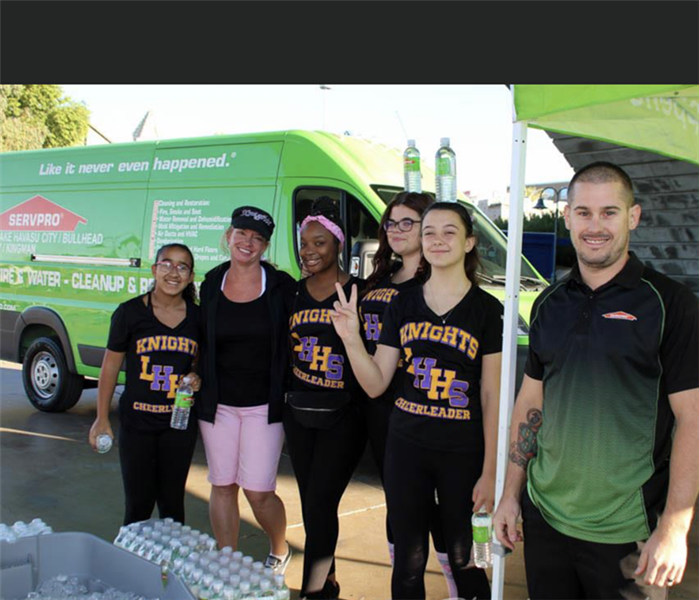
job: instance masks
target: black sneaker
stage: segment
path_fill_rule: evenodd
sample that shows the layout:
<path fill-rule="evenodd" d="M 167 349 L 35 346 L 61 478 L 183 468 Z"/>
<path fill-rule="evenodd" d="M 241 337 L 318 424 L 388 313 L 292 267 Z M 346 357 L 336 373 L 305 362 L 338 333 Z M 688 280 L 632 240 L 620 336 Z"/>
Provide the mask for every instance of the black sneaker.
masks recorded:
<path fill-rule="evenodd" d="M 269 568 L 273 570 L 275 574 L 284 574 L 285 571 L 291 559 L 292 553 L 290 546 L 287 541 L 287 553 L 285 557 L 281 559 L 274 555 L 270 553 L 264 562 L 264 567 Z"/>
<path fill-rule="evenodd" d="M 323 588 L 316 592 L 307 593 L 306 595 L 301 597 L 304 600 L 338 600 L 340 595 L 340 586 L 338 582 L 333 582 L 328 579 L 325 583 Z"/>

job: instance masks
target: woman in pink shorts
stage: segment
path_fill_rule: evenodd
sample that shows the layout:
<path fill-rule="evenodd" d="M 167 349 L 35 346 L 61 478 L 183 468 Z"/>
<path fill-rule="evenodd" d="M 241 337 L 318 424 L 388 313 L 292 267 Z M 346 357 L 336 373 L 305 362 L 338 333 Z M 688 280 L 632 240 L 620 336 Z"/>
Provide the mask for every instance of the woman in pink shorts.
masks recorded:
<path fill-rule="evenodd" d="M 268 246 L 274 227 L 272 216 L 260 209 L 248 206 L 237 208 L 232 215 L 231 225 L 226 233 L 231 259 L 208 272 L 200 291 L 204 328 L 200 366 L 202 386 L 197 403 L 199 422 L 209 467 L 211 524 L 219 547 L 230 546 L 236 549 L 239 530 L 238 493 L 242 488 L 258 522 L 270 539 L 270 552 L 265 564 L 278 572 L 284 571 L 291 557 L 290 547 L 285 540 L 286 516 L 284 505 L 275 492 L 277 470 L 284 437 L 282 422 L 284 385 L 288 360 L 287 328 L 282 291 L 293 279 L 261 259 Z"/>

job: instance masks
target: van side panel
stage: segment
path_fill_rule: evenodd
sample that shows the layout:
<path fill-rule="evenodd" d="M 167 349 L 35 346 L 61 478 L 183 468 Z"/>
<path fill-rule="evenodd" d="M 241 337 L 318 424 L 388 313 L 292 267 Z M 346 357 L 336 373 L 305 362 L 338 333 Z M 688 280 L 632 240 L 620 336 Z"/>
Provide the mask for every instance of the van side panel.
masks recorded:
<path fill-rule="evenodd" d="M 282 152 L 283 142 L 250 143 L 178 148 L 160 147 L 156 153 L 146 209 L 143 233 L 144 245 L 142 257 L 143 266 L 152 264 L 158 248 L 167 243 L 178 242 L 187 244 L 194 254 L 196 279 L 200 281 L 209 269 L 230 257 L 223 236 L 230 223 L 232 211 L 237 207 L 247 205 L 257 206 L 273 214 L 275 188 Z"/>
<path fill-rule="evenodd" d="M 139 259 L 141 252 L 141 236 L 146 188 L 155 147 L 154 143 L 34 151 L 4 154 L 0 163 L 1 192 L 0 197 L 0 297 L 2 301 L 3 320 L 14 319 L 16 324 L 11 351 L 15 360 L 23 331 L 31 336 L 30 316 L 39 306 L 55 315 L 66 332 L 53 331 L 61 340 L 69 360 L 80 374 L 97 375 L 98 369 L 83 369 L 79 359 L 78 343 L 105 345 L 105 317 L 138 286 L 138 268 L 128 267 L 129 259 Z M 122 259 L 123 265 L 104 265 L 104 260 Z M 70 260 L 92 261 L 97 264 L 70 264 Z M 52 329 L 50 323 L 39 325 L 47 335 Z M 17 319 L 14 315 L 27 315 L 27 319 Z M 3 340 L 3 356 L 8 350 Z"/>
<path fill-rule="evenodd" d="M 43 306 L 60 316 L 70 339 L 67 351 L 74 359 L 78 374 L 98 376 L 97 356 L 106 344 L 111 314 L 119 303 L 146 291 L 152 282 L 151 267 L 158 246 L 173 241 L 188 244 L 194 251 L 198 281 L 213 266 L 229 256 L 221 247 L 221 239 L 235 207 L 250 203 L 272 211 L 275 185 L 283 143 L 280 139 L 258 144 L 251 140 L 241 144 L 167 142 L 160 144 L 132 144 L 5 154 L 0 162 L 2 181 L 0 220 L 0 308 L 3 314 L 2 329 L 16 326 L 23 311 Z M 17 354 L 14 340 L 8 348 L 3 338 L 3 355 Z M 104 259 L 123 259 L 123 264 L 104 265 Z M 74 264 L 75 261 L 97 261 L 97 264 Z"/>

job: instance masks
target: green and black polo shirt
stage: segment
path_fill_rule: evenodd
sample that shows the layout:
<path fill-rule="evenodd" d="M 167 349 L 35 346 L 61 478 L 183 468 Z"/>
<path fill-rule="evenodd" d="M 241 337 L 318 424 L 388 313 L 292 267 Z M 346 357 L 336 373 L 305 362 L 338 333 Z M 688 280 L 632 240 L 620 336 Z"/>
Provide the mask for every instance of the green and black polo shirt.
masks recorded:
<path fill-rule="evenodd" d="M 583 281 L 576 265 L 570 275 L 541 294 L 533 306 L 527 375 L 543 382 L 543 422 L 538 434 L 538 454 L 528 464 L 528 489 L 531 499 L 551 526 L 570 537 L 601 543 L 625 543 L 647 539 L 655 526 L 666 499 L 669 477 L 669 458 L 674 420 L 667 395 L 699 387 L 699 300 L 684 286 L 643 265 L 632 252 L 627 263 L 613 280 L 593 291 Z"/>

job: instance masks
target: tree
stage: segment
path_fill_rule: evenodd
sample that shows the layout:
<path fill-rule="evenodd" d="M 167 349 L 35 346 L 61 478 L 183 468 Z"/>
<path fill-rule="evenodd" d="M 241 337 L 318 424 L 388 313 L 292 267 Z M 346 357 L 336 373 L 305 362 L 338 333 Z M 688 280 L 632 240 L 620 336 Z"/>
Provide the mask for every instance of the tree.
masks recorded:
<path fill-rule="evenodd" d="M 83 103 L 76 102 L 64 95 L 60 85 L 0 85 L 0 151 L 10 151 L 71 146 L 83 144 L 88 131 L 89 119 L 89 111 Z"/>

